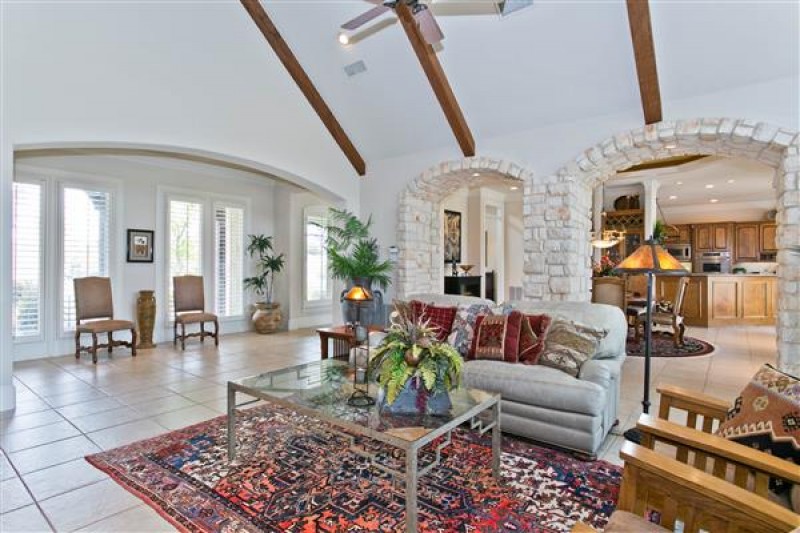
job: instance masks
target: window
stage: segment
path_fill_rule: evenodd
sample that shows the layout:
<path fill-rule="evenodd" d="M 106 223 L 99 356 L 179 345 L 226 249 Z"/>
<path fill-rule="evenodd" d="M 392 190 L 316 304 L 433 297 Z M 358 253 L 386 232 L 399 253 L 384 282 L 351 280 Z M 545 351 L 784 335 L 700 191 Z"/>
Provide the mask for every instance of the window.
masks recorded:
<path fill-rule="evenodd" d="M 215 261 L 214 290 L 215 296 L 216 314 L 222 317 L 243 315 L 243 304 L 244 252 L 243 248 L 244 230 L 244 209 L 240 207 L 216 205 L 214 211 L 215 241 Z"/>
<path fill-rule="evenodd" d="M 169 200 L 169 243 L 167 247 L 169 255 L 169 268 L 168 285 L 169 299 L 168 308 L 169 316 L 172 317 L 174 308 L 172 277 L 186 275 L 202 275 L 202 216 L 203 207 L 201 203 L 177 200 Z"/>
<path fill-rule="evenodd" d="M 13 291 L 12 333 L 15 338 L 29 338 L 41 336 L 42 330 L 42 252 L 41 239 L 43 186 L 39 183 L 14 182 L 13 187 L 13 218 L 12 241 L 13 255 L 12 259 Z"/>
<path fill-rule="evenodd" d="M 109 277 L 111 211 L 111 194 L 107 192 L 73 187 L 64 187 L 62 201 L 63 222 L 62 227 L 62 322 L 64 331 L 74 330 L 76 318 L 73 279 L 88 276 Z"/>
<path fill-rule="evenodd" d="M 328 272 L 328 259 L 325 247 L 326 233 L 326 228 L 328 224 L 327 209 L 323 207 L 308 207 L 304 213 L 304 265 L 305 269 L 304 284 L 304 300 L 306 304 L 312 305 L 330 301 L 332 297 L 332 285 Z"/>

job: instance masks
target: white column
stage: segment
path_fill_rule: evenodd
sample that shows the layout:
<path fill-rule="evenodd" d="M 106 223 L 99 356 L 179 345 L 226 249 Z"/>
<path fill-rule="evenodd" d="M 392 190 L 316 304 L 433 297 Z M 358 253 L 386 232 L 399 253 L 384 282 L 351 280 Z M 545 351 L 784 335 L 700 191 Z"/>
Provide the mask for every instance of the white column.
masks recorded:
<path fill-rule="evenodd" d="M 16 399 L 12 376 L 13 364 L 11 320 L 12 296 L 12 214 L 13 147 L 6 137 L 8 131 L 2 124 L 3 131 L 0 135 L 1 142 L 0 147 L 0 322 L 0 412 L 14 410 Z"/>
<path fill-rule="evenodd" d="M 602 214 L 604 205 L 603 188 L 600 184 L 593 191 L 592 216 L 593 231 L 598 232 L 603 229 L 603 219 Z M 592 247 L 593 262 L 599 262 L 602 256 L 602 249 Z"/>
<path fill-rule="evenodd" d="M 652 178 L 650 179 L 645 179 L 642 183 L 644 190 L 644 238 L 649 239 L 652 237 L 653 227 L 658 218 L 657 195 L 660 184 L 657 179 Z"/>

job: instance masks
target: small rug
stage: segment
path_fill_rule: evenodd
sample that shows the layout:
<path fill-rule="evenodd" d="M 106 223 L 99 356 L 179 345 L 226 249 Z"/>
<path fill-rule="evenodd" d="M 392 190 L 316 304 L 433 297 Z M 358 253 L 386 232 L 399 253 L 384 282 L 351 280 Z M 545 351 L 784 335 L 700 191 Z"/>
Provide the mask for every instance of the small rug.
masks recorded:
<path fill-rule="evenodd" d="M 691 337 L 684 336 L 684 346 L 676 347 L 674 344 L 672 333 L 661 331 L 656 331 L 652 334 L 651 357 L 686 357 L 706 355 L 712 353 L 715 349 L 713 345 L 702 340 Z M 627 355 L 643 357 L 645 348 L 644 344 L 644 335 L 638 343 L 632 333 L 630 333 L 626 341 L 626 347 Z"/>
<path fill-rule="evenodd" d="M 395 490 L 388 476 L 348 449 L 349 440 L 324 423 L 272 405 L 240 411 L 237 421 L 238 456 L 233 464 L 227 462 L 225 416 L 86 458 L 153 508 L 180 530 L 210 532 L 329 532 L 404 531 L 405 514 L 403 493 Z M 443 450 L 442 462 L 421 478 L 419 488 L 419 531 L 435 532 L 545 532 L 568 531 L 577 520 L 602 529 L 616 505 L 622 469 L 604 461 L 582 462 L 568 455 L 504 436 L 502 463 L 502 484 L 498 485 L 491 476 L 490 440 L 465 429 L 456 430 L 451 444 Z M 405 459 L 375 440 L 356 438 L 357 445 L 379 454 L 381 462 L 401 469 Z M 432 460 L 433 454 L 423 450 L 419 458 L 422 465 Z"/>

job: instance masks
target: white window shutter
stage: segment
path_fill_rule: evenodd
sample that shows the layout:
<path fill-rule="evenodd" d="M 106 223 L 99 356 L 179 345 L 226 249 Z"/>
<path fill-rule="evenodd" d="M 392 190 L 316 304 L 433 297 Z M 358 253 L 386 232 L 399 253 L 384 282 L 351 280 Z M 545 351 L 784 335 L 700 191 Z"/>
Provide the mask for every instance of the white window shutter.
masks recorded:
<path fill-rule="evenodd" d="M 244 256 L 244 209 L 240 207 L 221 205 L 216 205 L 214 211 L 215 241 L 214 255 L 215 267 L 214 285 L 216 314 L 222 317 L 240 316 L 244 313 L 243 302 Z"/>
<path fill-rule="evenodd" d="M 13 218 L 12 247 L 13 294 L 12 333 L 15 338 L 37 337 L 42 333 L 42 248 L 41 230 L 42 224 L 42 185 L 38 183 L 16 182 L 13 185 Z"/>

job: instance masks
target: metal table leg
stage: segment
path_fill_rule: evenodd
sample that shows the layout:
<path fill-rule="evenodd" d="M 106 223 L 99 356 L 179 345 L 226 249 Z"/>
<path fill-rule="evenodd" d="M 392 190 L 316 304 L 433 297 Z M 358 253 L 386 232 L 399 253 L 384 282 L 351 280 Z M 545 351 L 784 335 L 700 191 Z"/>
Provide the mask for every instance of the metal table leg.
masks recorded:
<path fill-rule="evenodd" d="M 501 451 L 502 443 L 502 437 L 500 421 L 500 414 L 501 409 L 499 401 L 492 407 L 493 419 L 494 425 L 492 429 L 492 469 L 494 478 L 499 481 L 500 479 Z"/>
<path fill-rule="evenodd" d="M 236 413 L 236 391 L 230 382 L 228 383 L 227 406 L 227 412 L 228 416 L 227 423 L 228 453 L 228 457 L 229 461 L 233 461 L 236 456 L 236 446 L 235 427 L 236 423 L 235 419 Z"/>
<path fill-rule="evenodd" d="M 411 449 L 406 452 L 406 479 L 405 483 L 406 517 L 406 529 L 407 533 L 416 533 L 418 520 L 417 496 L 418 474 L 418 458 L 416 449 Z"/>

